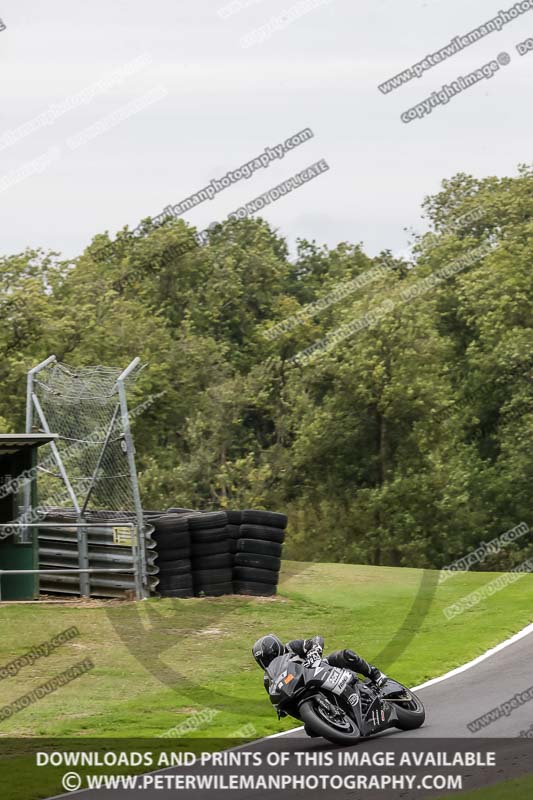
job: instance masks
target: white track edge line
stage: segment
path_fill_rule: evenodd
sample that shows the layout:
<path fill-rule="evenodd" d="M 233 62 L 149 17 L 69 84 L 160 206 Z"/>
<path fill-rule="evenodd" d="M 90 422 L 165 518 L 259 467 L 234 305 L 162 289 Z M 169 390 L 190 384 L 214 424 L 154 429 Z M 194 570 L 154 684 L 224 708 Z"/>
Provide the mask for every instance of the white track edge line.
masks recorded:
<path fill-rule="evenodd" d="M 414 692 L 445 680 L 470 669 L 490 657 L 525 637 L 533 633 L 533 622 L 516 634 L 504 641 L 467 663 L 448 672 L 441 676 L 432 679 L 416 687 L 412 687 Z"/>

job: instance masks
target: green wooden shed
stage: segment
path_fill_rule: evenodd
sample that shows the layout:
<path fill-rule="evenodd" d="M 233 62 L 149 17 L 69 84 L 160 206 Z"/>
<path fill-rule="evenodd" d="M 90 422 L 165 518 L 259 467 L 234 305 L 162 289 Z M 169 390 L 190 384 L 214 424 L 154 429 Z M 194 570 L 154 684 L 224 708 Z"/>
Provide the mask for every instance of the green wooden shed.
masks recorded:
<path fill-rule="evenodd" d="M 9 523 L 18 523 L 27 503 L 30 517 L 33 509 L 37 508 L 37 483 L 36 478 L 37 448 L 56 439 L 54 434 L 0 434 L 0 570 L 37 570 L 39 566 L 38 561 L 38 535 L 37 528 L 12 528 Z M 4 600 L 30 600 L 38 597 L 39 589 L 39 574 L 21 574 L 7 575 L 0 575 L 0 597 Z"/>

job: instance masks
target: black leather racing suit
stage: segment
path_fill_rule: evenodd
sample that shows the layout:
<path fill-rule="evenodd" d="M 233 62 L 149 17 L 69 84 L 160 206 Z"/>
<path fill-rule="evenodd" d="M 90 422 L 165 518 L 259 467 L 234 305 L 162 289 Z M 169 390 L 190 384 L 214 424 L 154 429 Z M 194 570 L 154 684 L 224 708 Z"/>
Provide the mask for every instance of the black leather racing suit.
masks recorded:
<path fill-rule="evenodd" d="M 385 677 L 378 668 L 370 664 L 360 656 L 350 649 L 342 649 L 334 652 L 322 659 L 326 661 L 332 666 L 347 669 L 360 674 L 376 683 Z M 291 653 L 301 657 L 306 658 L 310 651 L 315 649 L 321 653 L 324 646 L 324 640 L 322 636 L 317 636 L 309 639 L 292 640 L 285 645 L 285 653 Z"/>

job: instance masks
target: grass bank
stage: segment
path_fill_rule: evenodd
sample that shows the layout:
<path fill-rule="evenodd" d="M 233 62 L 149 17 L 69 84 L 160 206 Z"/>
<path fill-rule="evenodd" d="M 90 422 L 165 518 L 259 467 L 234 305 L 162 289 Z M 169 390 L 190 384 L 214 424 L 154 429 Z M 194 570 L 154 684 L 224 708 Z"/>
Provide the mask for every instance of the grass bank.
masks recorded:
<path fill-rule="evenodd" d="M 437 572 L 356 565 L 285 562 L 277 598 L 226 597 L 213 599 L 151 600 L 137 604 L 111 601 L 44 605 L 0 605 L 0 668 L 74 625 L 80 634 L 0 682 L 0 709 L 84 659 L 90 658 L 95 668 L 0 722 L 0 742 L 7 737 L 158 737 L 186 722 L 190 730 L 181 732 L 193 738 L 256 737 L 293 727 L 291 720 L 278 721 L 263 690 L 261 674 L 250 656 L 251 643 L 262 634 L 273 630 L 283 639 L 323 634 L 327 650 L 349 646 L 402 682 L 413 686 L 465 663 L 532 622 L 533 575 L 527 575 L 448 622 L 443 609 L 491 581 L 496 575 L 487 573 L 459 574 L 439 585 Z"/>

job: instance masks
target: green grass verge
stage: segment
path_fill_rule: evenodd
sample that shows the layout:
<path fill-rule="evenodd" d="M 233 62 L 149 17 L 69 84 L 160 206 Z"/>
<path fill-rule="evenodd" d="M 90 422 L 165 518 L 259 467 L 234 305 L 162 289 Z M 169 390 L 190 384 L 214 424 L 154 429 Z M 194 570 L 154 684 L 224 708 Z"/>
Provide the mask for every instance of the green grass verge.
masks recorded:
<path fill-rule="evenodd" d="M 327 650 L 350 646 L 402 682 L 413 686 L 468 661 L 532 622 L 533 576 L 527 575 L 452 620 L 446 620 L 442 609 L 493 580 L 494 573 L 462 573 L 439 585 L 437 572 L 352 565 L 284 562 L 279 596 L 272 598 L 225 597 L 213 599 L 151 600 L 140 603 L 105 603 L 0 606 L 0 667 L 74 624 L 81 634 L 13 676 L 0 681 L 0 709 L 84 658 L 91 658 L 96 667 L 87 673 L 0 723 L 0 737 L 156 737 L 189 719 L 192 713 L 210 708 L 212 721 L 187 734 L 193 738 L 212 737 L 261 736 L 294 727 L 293 720 L 278 721 L 263 690 L 261 674 L 251 658 L 250 645 L 262 634 L 273 630 L 284 639 L 323 634 Z"/>
<path fill-rule="evenodd" d="M 458 797 L 462 800 L 530 800 L 533 796 L 533 776 L 522 776 L 524 777 L 514 779 L 474 790 L 443 796 L 437 800 L 451 800 Z"/>

